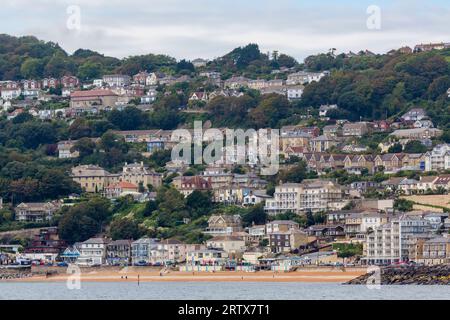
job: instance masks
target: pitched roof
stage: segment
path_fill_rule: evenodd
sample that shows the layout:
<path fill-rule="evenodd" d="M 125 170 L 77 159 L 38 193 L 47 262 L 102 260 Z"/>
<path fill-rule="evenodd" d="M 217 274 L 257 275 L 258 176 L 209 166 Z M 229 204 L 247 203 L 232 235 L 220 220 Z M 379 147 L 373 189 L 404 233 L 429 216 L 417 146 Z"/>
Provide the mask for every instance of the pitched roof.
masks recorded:
<path fill-rule="evenodd" d="M 109 96 L 117 96 L 117 94 L 116 94 L 110 90 L 107 90 L 98 89 L 94 90 L 80 91 L 75 91 L 72 93 L 71 94 L 71 98 L 86 98 L 90 97 Z"/>
<path fill-rule="evenodd" d="M 115 184 L 108 186 L 107 189 L 121 188 L 122 189 L 136 189 L 139 187 L 134 184 L 126 181 L 122 181 Z"/>
<path fill-rule="evenodd" d="M 435 184 L 441 184 L 448 185 L 446 184 L 450 183 L 450 175 L 443 175 L 439 176 L 437 180 L 436 179 Z"/>
<path fill-rule="evenodd" d="M 110 242 L 109 241 L 108 246 L 121 245 L 131 245 L 132 241 L 130 240 L 115 240 Z"/>
<path fill-rule="evenodd" d="M 104 238 L 91 238 L 83 242 L 83 244 L 105 244 L 109 242 L 109 240 Z"/>
<path fill-rule="evenodd" d="M 267 223 L 267 224 L 271 224 L 288 225 L 295 225 L 299 224 L 295 222 L 290 220 L 275 220 Z"/>
<path fill-rule="evenodd" d="M 208 242 L 213 241 L 243 241 L 243 239 L 241 237 L 229 235 L 224 235 L 226 236 L 218 236 L 211 238 L 213 239 L 208 240 Z"/>
<path fill-rule="evenodd" d="M 420 182 L 423 183 L 430 183 L 434 181 L 439 178 L 436 176 L 421 176 L 420 178 Z"/>

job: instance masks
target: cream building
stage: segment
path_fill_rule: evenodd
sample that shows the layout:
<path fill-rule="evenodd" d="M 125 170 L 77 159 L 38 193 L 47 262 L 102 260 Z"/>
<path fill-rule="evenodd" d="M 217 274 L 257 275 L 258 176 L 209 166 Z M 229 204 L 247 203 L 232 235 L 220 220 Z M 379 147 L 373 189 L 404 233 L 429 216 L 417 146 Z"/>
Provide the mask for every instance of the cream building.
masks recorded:
<path fill-rule="evenodd" d="M 316 180 L 306 180 L 301 183 L 286 183 L 276 187 L 274 197 L 266 201 L 265 210 L 270 214 L 276 214 L 291 211 L 297 213 L 303 213 L 308 211 L 315 212 L 324 211 L 328 209 L 337 207 L 337 203 L 341 203 L 344 199 L 342 186 L 329 180 Z"/>
<path fill-rule="evenodd" d="M 217 236 L 211 239 L 206 242 L 208 248 L 210 248 L 221 249 L 229 254 L 238 254 L 244 252 L 246 248 L 245 241 L 240 237 L 229 235 L 226 235 L 222 236 Z"/>
<path fill-rule="evenodd" d="M 150 171 L 148 167 L 144 166 L 143 162 L 140 163 L 126 164 L 123 168 L 121 176 L 121 180 L 134 184 L 138 186 L 141 184 L 146 190 L 148 185 L 152 185 L 155 189 L 156 188 L 160 187 L 162 183 L 162 175 L 156 172 Z"/>
<path fill-rule="evenodd" d="M 72 179 L 79 184 L 86 192 L 93 193 L 102 192 L 106 187 L 124 181 L 138 186 L 141 184 L 145 189 L 149 184 L 157 188 L 162 184 L 162 175 L 151 171 L 141 163 L 139 164 L 135 163 L 133 164 L 125 164 L 121 173 L 116 174 L 112 174 L 100 167 L 95 165 L 83 165 L 72 168 Z"/>
<path fill-rule="evenodd" d="M 112 181 L 110 173 L 104 169 L 98 166 L 94 165 L 83 165 L 72 168 L 72 179 L 80 185 L 86 192 L 95 193 L 103 191 Z M 117 180 L 113 182 L 118 182 Z"/>

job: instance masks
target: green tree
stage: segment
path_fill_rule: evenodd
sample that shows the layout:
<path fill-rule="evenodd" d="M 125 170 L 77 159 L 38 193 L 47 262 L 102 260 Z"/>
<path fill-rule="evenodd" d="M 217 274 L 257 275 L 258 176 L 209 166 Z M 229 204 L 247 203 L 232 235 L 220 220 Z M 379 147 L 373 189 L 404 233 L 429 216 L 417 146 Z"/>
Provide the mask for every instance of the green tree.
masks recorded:
<path fill-rule="evenodd" d="M 186 197 L 186 204 L 187 208 L 191 211 L 191 217 L 196 218 L 206 214 L 210 211 L 213 205 L 212 200 L 212 194 L 208 192 L 204 192 L 196 190 Z"/>
<path fill-rule="evenodd" d="M 79 211 L 75 209 L 71 210 L 60 219 L 58 227 L 58 231 L 60 238 L 70 244 L 78 242 L 84 241 L 96 235 L 100 231 L 98 222 Z"/>
<path fill-rule="evenodd" d="M 73 149 L 79 152 L 80 157 L 83 158 L 93 154 L 95 150 L 96 146 L 94 142 L 89 138 L 85 137 L 78 140 L 74 145 Z"/>
<path fill-rule="evenodd" d="M 411 211 L 413 210 L 413 205 L 415 204 L 411 201 L 404 199 L 396 199 L 394 202 L 394 209 L 404 212 Z"/>
<path fill-rule="evenodd" d="M 389 147 L 388 152 L 391 153 L 401 153 L 403 150 L 403 148 L 401 144 L 397 143 Z"/>
<path fill-rule="evenodd" d="M 427 147 L 421 143 L 422 142 L 415 140 L 411 140 L 413 141 L 409 141 L 405 146 L 403 151 L 406 153 L 424 153 L 427 151 Z"/>
<path fill-rule="evenodd" d="M 118 219 L 112 222 L 110 226 L 109 234 L 113 240 L 126 239 L 134 240 L 140 238 L 142 235 L 142 231 L 137 222 L 134 220 L 126 218 Z"/>
<path fill-rule="evenodd" d="M 134 107 L 126 107 L 124 110 L 120 111 L 116 109 L 108 113 L 107 117 L 110 122 L 122 130 L 135 130 L 139 128 L 143 123 L 145 117 L 143 116 L 142 111 Z"/>
<path fill-rule="evenodd" d="M 36 58 L 29 58 L 25 60 L 21 66 L 20 71 L 22 76 L 27 79 L 36 79 L 41 77 L 42 76 L 43 68 L 43 64 L 41 60 Z"/>
<path fill-rule="evenodd" d="M 251 226 L 253 223 L 258 225 L 263 224 L 265 224 L 267 220 L 267 214 L 264 209 L 264 205 L 265 204 L 262 203 L 255 205 L 248 209 L 246 213 L 243 214 L 242 219 L 243 225 L 246 227 Z"/>
<path fill-rule="evenodd" d="M 78 67 L 78 70 L 77 74 L 80 79 L 88 80 L 92 80 L 93 79 L 98 78 L 102 75 L 103 71 L 103 67 L 100 63 L 92 61 L 87 61 Z"/>

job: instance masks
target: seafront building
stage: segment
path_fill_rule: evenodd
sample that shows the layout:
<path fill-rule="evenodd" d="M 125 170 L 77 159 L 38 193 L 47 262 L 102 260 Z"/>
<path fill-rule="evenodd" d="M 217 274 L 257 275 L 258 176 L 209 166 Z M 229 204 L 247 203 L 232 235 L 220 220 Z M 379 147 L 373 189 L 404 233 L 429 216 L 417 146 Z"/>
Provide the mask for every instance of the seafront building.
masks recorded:
<path fill-rule="evenodd" d="M 412 236 L 425 234 L 431 232 L 431 227 L 430 222 L 421 217 L 404 215 L 389 222 L 375 229 L 367 235 L 365 245 L 363 262 L 369 264 L 391 264 L 395 263 L 406 262 L 409 260 L 412 244 L 409 240 Z"/>
<path fill-rule="evenodd" d="M 314 212 L 337 209 L 341 209 L 346 203 L 344 190 L 341 186 L 334 182 L 329 180 L 306 180 L 301 183 L 285 183 L 278 186 L 275 189 L 274 197 L 266 200 L 265 211 L 272 215 L 289 211 L 297 213 Z"/>

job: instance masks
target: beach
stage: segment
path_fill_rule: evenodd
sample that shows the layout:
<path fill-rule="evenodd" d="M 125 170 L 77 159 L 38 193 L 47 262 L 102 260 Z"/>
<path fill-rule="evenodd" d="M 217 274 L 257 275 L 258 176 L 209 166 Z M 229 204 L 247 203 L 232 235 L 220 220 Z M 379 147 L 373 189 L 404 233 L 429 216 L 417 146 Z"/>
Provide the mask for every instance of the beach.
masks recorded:
<path fill-rule="evenodd" d="M 343 283 L 353 279 L 366 273 L 366 268 L 360 268 L 342 269 L 338 268 L 307 268 L 290 272 L 283 272 L 263 271 L 253 272 L 231 271 L 201 272 L 184 272 L 168 270 L 155 270 L 154 268 L 130 267 L 124 268 L 82 268 L 79 276 L 80 282 L 240 282 L 328 282 Z M 52 273 L 34 272 L 31 277 L 12 279 L 3 281 L 24 282 L 64 282 L 70 279 L 76 279 L 77 275 L 68 274 L 59 269 L 58 272 Z"/>

